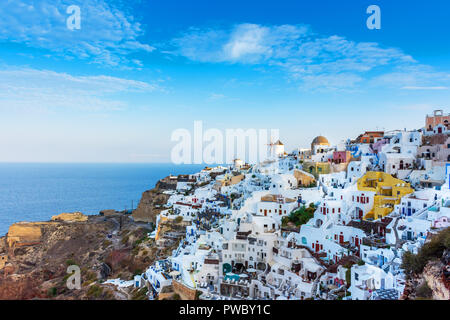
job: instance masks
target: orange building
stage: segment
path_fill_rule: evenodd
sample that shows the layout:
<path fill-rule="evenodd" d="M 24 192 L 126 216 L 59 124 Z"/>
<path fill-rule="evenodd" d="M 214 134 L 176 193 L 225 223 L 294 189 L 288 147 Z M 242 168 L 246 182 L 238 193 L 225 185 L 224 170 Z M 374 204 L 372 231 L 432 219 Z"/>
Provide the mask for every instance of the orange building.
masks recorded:
<path fill-rule="evenodd" d="M 384 132 L 382 131 L 366 131 L 366 132 L 358 137 L 358 139 L 357 139 L 359 143 L 374 143 L 378 140 L 384 137 Z"/>

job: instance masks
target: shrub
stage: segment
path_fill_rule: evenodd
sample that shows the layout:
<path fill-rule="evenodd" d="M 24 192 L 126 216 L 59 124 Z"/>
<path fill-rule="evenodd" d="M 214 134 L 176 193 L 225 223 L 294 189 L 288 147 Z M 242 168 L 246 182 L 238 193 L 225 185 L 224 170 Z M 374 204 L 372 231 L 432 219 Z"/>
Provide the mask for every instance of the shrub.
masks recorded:
<path fill-rule="evenodd" d="M 177 223 L 181 223 L 183 221 L 183 217 L 182 216 L 178 216 L 175 218 L 175 222 Z"/>
<path fill-rule="evenodd" d="M 366 264 L 365 263 L 362 259 L 360 259 L 357 264 L 359 265 L 357 266 L 361 266 Z"/>
<path fill-rule="evenodd" d="M 57 288 L 55 287 L 53 287 L 49 289 L 47 293 L 48 296 L 51 297 L 55 297 L 57 294 Z"/>
<path fill-rule="evenodd" d="M 420 298 L 431 298 L 432 296 L 432 291 L 430 287 L 428 285 L 426 281 L 423 281 L 422 285 L 419 286 L 416 291 L 416 295 Z"/>
<path fill-rule="evenodd" d="M 347 285 L 350 286 L 351 284 L 351 265 L 350 268 L 347 269 L 346 272 L 345 276 L 346 278 Z"/>
<path fill-rule="evenodd" d="M 66 260 L 66 265 L 70 266 L 71 265 L 76 265 L 76 263 L 73 259 L 70 259 Z"/>
<path fill-rule="evenodd" d="M 289 222 L 293 222 L 296 226 L 298 226 L 302 225 L 308 222 L 314 215 L 315 207 L 313 203 L 311 203 L 308 207 L 302 206 L 298 209 L 294 211 L 292 211 L 288 217 L 289 220 L 285 223 Z"/>
<path fill-rule="evenodd" d="M 103 293 L 103 289 L 99 286 L 95 285 L 91 285 L 88 290 L 87 295 L 90 297 L 99 298 L 102 294 Z"/>
<path fill-rule="evenodd" d="M 175 300 L 181 300 L 181 298 L 179 294 L 177 293 L 175 293 L 172 295 L 172 299 Z"/>

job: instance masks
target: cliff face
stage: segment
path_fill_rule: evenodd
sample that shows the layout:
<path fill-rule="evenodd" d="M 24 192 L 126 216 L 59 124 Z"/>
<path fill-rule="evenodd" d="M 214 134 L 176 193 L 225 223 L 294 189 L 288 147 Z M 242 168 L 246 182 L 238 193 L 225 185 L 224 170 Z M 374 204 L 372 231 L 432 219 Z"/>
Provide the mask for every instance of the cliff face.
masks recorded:
<path fill-rule="evenodd" d="M 428 286 L 432 291 L 432 298 L 435 300 L 450 300 L 450 292 L 449 288 L 445 285 L 445 279 L 443 276 L 443 270 L 444 264 L 439 261 L 432 261 L 427 264 L 422 275 Z"/>
<path fill-rule="evenodd" d="M 158 182 L 155 188 L 144 192 L 137 208 L 132 214 L 134 221 L 151 222 L 155 222 L 157 216 L 160 212 L 162 210 L 161 206 L 167 203 L 170 195 L 162 193 L 166 190 L 172 189 L 173 185 L 169 185 L 165 183 Z"/>
<path fill-rule="evenodd" d="M 54 221 L 39 223 L 19 223 L 12 225 L 6 237 L 0 238 L 0 258 L 4 257 L 5 264 L 0 265 L 0 299 L 31 299 L 35 298 L 66 299 L 117 299 L 128 298 L 122 292 L 118 292 L 114 287 L 101 284 L 103 278 L 119 278 L 126 280 L 132 279 L 134 273 L 144 270 L 154 260 L 155 252 L 151 240 L 146 239 L 146 234 L 150 231 L 143 225 L 135 222 L 126 215 L 112 217 L 92 216 L 86 217 L 86 221 L 73 220 L 67 221 Z M 68 276 L 67 269 L 68 265 L 77 265 L 81 272 L 81 289 L 70 290 L 66 284 Z M 14 245 L 9 246 L 9 242 Z"/>
<path fill-rule="evenodd" d="M 58 215 L 54 216 L 52 216 L 51 220 L 54 221 L 61 221 L 74 222 L 79 221 L 77 222 L 87 221 L 88 219 L 88 217 L 82 213 L 80 212 L 76 212 L 72 213 L 62 213 Z"/>
<path fill-rule="evenodd" d="M 16 223 L 10 226 L 6 240 L 9 247 L 18 246 L 37 243 L 41 241 L 42 232 L 41 229 L 43 223 L 39 222 L 38 223 L 20 222 L 21 223 Z"/>

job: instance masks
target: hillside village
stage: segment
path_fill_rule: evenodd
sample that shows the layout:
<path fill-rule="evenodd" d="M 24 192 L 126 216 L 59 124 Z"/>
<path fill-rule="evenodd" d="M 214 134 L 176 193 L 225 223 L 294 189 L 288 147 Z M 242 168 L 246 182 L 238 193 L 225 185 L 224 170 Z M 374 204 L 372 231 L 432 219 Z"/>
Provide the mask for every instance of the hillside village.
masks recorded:
<path fill-rule="evenodd" d="M 175 239 L 181 239 L 178 245 L 167 258 L 158 260 L 144 272 L 135 276 L 132 284 L 136 287 L 148 287 L 149 299 L 176 297 L 186 299 L 195 297 L 203 300 L 265 299 L 269 300 L 336 299 L 368 300 L 425 298 L 450 299 L 448 236 L 450 213 L 449 167 L 450 157 L 450 116 L 439 110 L 426 117 L 424 128 L 411 131 L 366 131 L 356 138 L 333 145 L 326 137 L 318 136 L 311 143 L 311 148 L 286 152 L 281 140 L 270 145 L 270 158 L 258 164 L 248 164 L 236 158 L 232 166 L 207 168 L 193 175 L 165 178 L 167 201 L 156 218 L 156 229 L 149 235 L 159 247 L 173 243 Z M 421 252 L 421 247 L 434 245 L 438 238 L 446 244 L 439 243 L 439 256 L 419 272 L 412 273 L 404 260 L 409 261 Z M 167 220 L 186 224 L 185 234 L 160 233 Z"/>
<path fill-rule="evenodd" d="M 425 117 L 425 127 L 410 131 L 367 131 L 355 138 L 334 145 L 324 136 L 313 138 L 310 149 L 300 149 L 287 153 L 283 143 L 279 140 L 269 145 L 269 157 L 259 164 L 248 164 L 236 158 L 231 166 L 207 167 L 195 174 L 164 177 L 158 182 L 154 189 L 144 192 L 138 208 L 131 212 L 104 210 L 98 215 L 86 216 L 81 213 L 65 213 L 52 217 L 51 221 L 13 224 L 5 237 L 0 238 L 0 296 L 4 299 L 124 299 L 279 300 L 349 300 L 450 299 L 450 130 L 449 126 L 450 116 L 439 110 Z M 82 265 L 82 290 L 66 289 L 67 265 Z"/>

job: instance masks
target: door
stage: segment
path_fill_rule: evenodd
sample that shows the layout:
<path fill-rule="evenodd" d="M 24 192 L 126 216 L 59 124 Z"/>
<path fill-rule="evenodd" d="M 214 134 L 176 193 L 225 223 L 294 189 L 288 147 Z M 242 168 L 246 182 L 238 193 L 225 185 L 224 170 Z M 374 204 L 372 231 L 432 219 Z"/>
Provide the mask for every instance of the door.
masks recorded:
<path fill-rule="evenodd" d="M 267 216 L 267 209 L 264 209 L 264 216 Z"/>
<path fill-rule="evenodd" d="M 407 240 L 412 240 L 413 239 L 412 232 L 413 231 L 407 231 Z"/>
<path fill-rule="evenodd" d="M 344 238 L 342 232 L 339 236 L 339 243 L 343 244 L 342 243 L 344 242 Z"/>
<path fill-rule="evenodd" d="M 383 277 L 381 280 L 381 289 L 384 289 L 385 287 L 385 280 Z"/>

